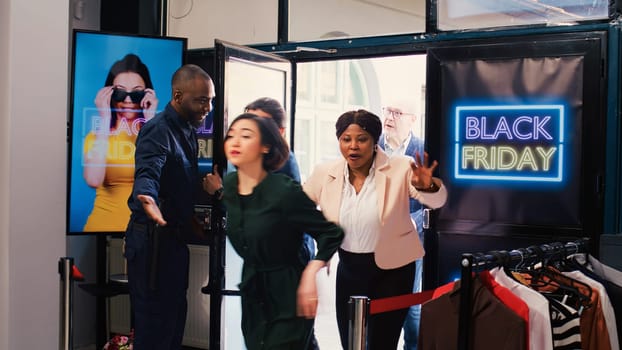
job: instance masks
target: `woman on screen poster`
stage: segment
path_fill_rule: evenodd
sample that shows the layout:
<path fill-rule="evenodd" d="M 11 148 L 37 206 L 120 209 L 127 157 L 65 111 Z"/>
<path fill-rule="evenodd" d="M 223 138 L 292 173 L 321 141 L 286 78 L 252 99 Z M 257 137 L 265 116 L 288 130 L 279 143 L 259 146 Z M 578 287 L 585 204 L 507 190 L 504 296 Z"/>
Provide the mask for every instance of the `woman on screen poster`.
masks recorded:
<path fill-rule="evenodd" d="M 88 185 L 96 190 L 93 207 L 84 227 L 84 232 L 122 232 L 126 227 L 131 212 L 126 203 L 132 189 L 134 170 L 134 157 L 135 141 L 141 126 L 155 115 L 158 103 L 148 68 L 136 54 L 128 54 L 113 64 L 108 74 L 103 88 L 99 90 L 95 98 L 98 115 L 91 120 L 90 131 L 84 141 L 84 160 L 83 176 Z"/>

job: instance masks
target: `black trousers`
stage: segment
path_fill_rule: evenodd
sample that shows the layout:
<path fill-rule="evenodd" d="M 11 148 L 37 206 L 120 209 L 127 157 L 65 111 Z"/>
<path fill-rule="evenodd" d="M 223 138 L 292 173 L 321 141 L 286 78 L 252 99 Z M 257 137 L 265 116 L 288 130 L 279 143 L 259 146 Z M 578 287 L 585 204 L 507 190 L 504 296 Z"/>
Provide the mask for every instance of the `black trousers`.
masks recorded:
<path fill-rule="evenodd" d="M 188 286 L 189 262 L 189 251 L 187 246 L 182 240 L 178 230 L 166 228 L 155 228 L 151 225 L 147 225 L 130 223 L 126 235 L 125 256 L 127 260 L 130 301 L 132 306 L 135 336 L 134 350 L 177 350 L 181 349 L 187 311 L 187 304 L 186 293 Z M 156 234 L 158 243 L 154 244 Z"/>
<path fill-rule="evenodd" d="M 412 293 L 412 288 L 414 280 L 415 262 L 410 263 L 402 267 L 388 270 L 380 269 L 375 262 L 373 253 L 352 253 L 339 249 L 339 264 L 337 269 L 336 286 L 336 306 L 337 320 L 341 342 L 344 350 L 348 350 L 348 302 L 351 295 L 368 296 L 371 300 Z M 388 350 L 397 349 L 400 333 L 409 308 L 368 316 L 367 350 Z"/>

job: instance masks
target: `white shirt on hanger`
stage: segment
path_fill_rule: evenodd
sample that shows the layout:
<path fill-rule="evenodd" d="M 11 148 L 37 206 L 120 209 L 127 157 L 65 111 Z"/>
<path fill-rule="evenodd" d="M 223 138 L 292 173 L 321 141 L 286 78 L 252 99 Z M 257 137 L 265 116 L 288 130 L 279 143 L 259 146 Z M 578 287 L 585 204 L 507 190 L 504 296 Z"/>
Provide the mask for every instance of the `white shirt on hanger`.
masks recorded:
<path fill-rule="evenodd" d="M 592 288 L 593 292 L 598 292 L 600 296 L 600 302 L 606 325 L 612 350 L 619 350 L 619 346 L 615 316 L 612 304 L 603 285 L 579 271 L 571 271 L 569 272 L 561 272 L 566 276 L 587 284 Z"/>
<path fill-rule="evenodd" d="M 489 271 L 497 283 L 508 289 L 515 295 L 524 301 L 528 305 L 529 311 L 529 349 L 536 350 L 553 350 L 553 344 L 551 323 L 548 300 L 538 292 L 514 280 L 506 274 L 502 268 L 495 268 Z"/>

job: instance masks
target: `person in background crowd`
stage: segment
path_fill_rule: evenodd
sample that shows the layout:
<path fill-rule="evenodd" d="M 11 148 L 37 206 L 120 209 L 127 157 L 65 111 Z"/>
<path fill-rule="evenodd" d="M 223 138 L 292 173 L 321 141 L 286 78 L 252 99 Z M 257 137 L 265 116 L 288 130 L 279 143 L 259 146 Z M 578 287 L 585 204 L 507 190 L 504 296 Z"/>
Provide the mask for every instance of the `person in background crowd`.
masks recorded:
<path fill-rule="evenodd" d="M 186 294 L 188 286 L 189 262 L 189 250 L 186 242 L 195 234 L 198 226 L 194 217 L 194 203 L 201 186 L 198 170 L 198 146 L 196 129 L 211 110 L 214 93 L 214 85 L 209 75 L 196 65 L 184 65 L 175 72 L 172 79 L 172 98 L 163 111 L 142 126 L 136 141 L 134 186 L 128 204 L 132 213 L 127 227 L 125 239 L 125 256 L 127 263 L 130 300 L 132 306 L 135 335 L 134 350 L 180 349 L 184 332 L 187 310 Z"/>
<path fill-rule="evenodd" d="M 416 155 L 415 159 L 398 156 L 389 157 L 378 145 L 382 130 L 382 123 L 379 117 L 365 109 L 343 113 L 338 119 L 335 126 L 342 158 L 317 166 L 303 187 L 310 198 L 317 203 L 328 220 L 338 223 L 345 230 L 345 236 L 340 248 L 336 280 L 336 302 L 337 320 L 341 342 L 344 349 L 348 349 L 348 300 L 351 295 L 364 295 L 374 299 L 412 293 L 415 273 L 415 261 L 425 255 L 417 231 L 410 216 L 410 197 L 432 208 L 443 206 L 448 195 L 441 180 L 431 175 L 438 164 L 435 160 L 430 166 L 427 153 Z M 375 314 L 369 317 L 367 345 L 369 350 L 379 350 L 396 349 L 407 309 Z"/>
<path fill-rule="evenodd" d="M 251 113 L 245 113 L 235 119 L 226 134 L 224 148 L 227 159 L 237 170 L 228 174 L 223 180 L 224 188 L 222 201 L 227 213 L 227 235 L 233 247 L 243 260 L 242 280 L 239 285 L 242 305 L 242 330 L 246 346 L 249 350 L 270 349 L 296 350 L 308 348 L 318 303 L 316 274 L 334 254 L 343 238 L 343 232 L 341 228 L 325 219 L 314 203 L 305 195 L 299 183 L 284 175 L 275 173 L 289 157 L 289 149 L 276 124 L 271 118 L 263 118 Z M 304 264 L 298 256 L 305 231 L 317 241 L 318 251 L 314 260 Z M 206 176 L 204 186 L 209 182 Z"/>
<path fill-rule="evenodd" d="M 86 137 L 84 143 L 84 158 L 83 176 L 88 186 L 96 190 L 93 207 L 84 227 L 84 231 L 123 232 L 130 216 L 130 211 L 126 204 L 132 188 L 134 171 L 134 147 L 137 134 L 144 122 L 154 116 L 158 102 L 147 66 L 134 54 L 128 54 L 111 66 L 103 87 L 96 93 L 95 104 L 99 114 L 96 121 L 92 121 L 93 129 Z"/>
<path fill-rule="evenodd" d="M 416 154 L 424 154 L 424 140 L 414 135 L 413 128 L 418 116 L 418 110 L 415 97 L 407 98 L 392 98 L 387 102 L 383 108 L 383 135 L 380 137 L 378 145 L 390 156 L 399 155 L 415 158 Z M 410 307 L 403 326 L 404 346 L 404 350 L 416 350 L 418 340 L 421 309 L 421 305 L 415 305 Z M 423 226 L 423 205 L 411 197 L 410 202 L 410 214 L 415 224 L 420 240 L 423 244 L 424 233 Z M 421 292 L 422 286 L 422 281 L 423 259 L 416 259 L 415 278 L 413 288 L 413 293 Z"/>

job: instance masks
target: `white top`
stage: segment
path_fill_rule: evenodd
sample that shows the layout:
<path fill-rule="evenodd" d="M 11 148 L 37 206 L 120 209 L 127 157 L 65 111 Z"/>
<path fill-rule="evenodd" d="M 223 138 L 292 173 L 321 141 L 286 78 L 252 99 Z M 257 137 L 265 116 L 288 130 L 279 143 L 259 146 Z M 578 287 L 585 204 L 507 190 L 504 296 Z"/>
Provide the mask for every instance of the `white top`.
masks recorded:
<path fill-rule="evenodd" d="M 344 184 L 342 196 L 339 220 L 339 224 L 343 229 L 345 233 L 341 248 L 349 252 L 356 253 L 372 253 L 375 249 L 381 224 L 377 198 L 377 193 L 374 180 L 375 174 L 375 161 L 371 167 L 363 185 L 358 195 L 349 180 L 349 170 L 346 162 L 344 173 Z"/>
<path fill-rule="evenodd" d="M 509 290 L 527 304 L 529 311 L 529 349 L 534 350 L 553 350 L 553 344 L 551 322 L 549 310 L 549 302 L 545 297 L 538 292 L 514 280 L 506 274 L 502 268 L 496 268 L 489 271 L 496 282 Z"/>
<path fill-rule="evenodd" d="M 565 275 L 587 284 L 592 288 L 592 290 L 599 293 L 601 306 L 605 321 L 609 337 L 611 348 L 613 350 L 619 350 L 619 346 L 615 316 L 611 302 L 607 293 L 603 285 L 599 282 L 591 278 L 579 271 L 572 271 L 568 272 L 561 272 Z"/>
<path fill-rule="evenodd" d="M 622 272 L 616 269 L 602 263 L 591 255 L 589 255 L 588 258 L 590 266 L 588 266 L 592 271 L 605 280 L 610 282 L 622 288 Z M 577 258 L 582 255 L 578 253 Z"/>

